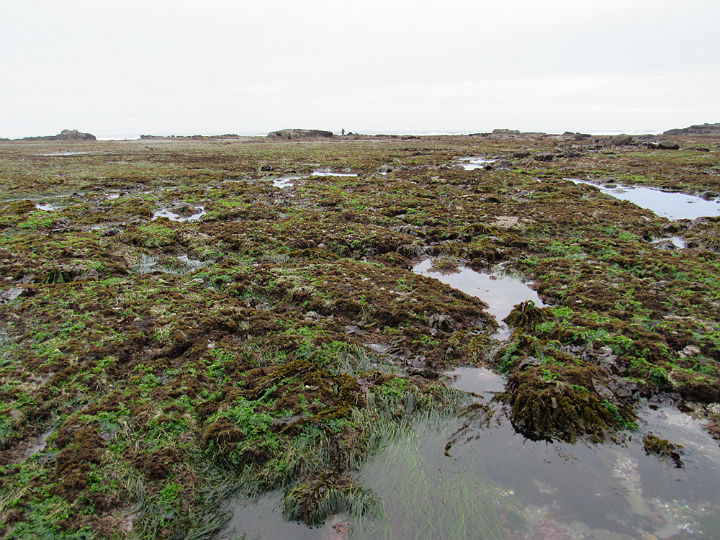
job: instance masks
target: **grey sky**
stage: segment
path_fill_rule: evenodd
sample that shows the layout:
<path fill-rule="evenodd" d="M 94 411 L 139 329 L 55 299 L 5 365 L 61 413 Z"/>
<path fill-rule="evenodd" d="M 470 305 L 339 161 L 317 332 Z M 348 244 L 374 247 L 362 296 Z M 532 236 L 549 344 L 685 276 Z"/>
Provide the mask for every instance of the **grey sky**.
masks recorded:
<path fill-rule="evenodd" d="M 720 3 L 716 0 L 649 0 L 443 1 L 237 0 L 171 1 L 25 0 L 5 3 L 0 30 L 0 138 L 53 133 L 73 127 L 103 137 L 135 136 L 141 133 L 169 134 L 260 133 L 289 126 L 370 132 L 478 132 L 500 127 L 547 131 L 655 131 L 702 122 L 720 121 L 720 31 Z"/>

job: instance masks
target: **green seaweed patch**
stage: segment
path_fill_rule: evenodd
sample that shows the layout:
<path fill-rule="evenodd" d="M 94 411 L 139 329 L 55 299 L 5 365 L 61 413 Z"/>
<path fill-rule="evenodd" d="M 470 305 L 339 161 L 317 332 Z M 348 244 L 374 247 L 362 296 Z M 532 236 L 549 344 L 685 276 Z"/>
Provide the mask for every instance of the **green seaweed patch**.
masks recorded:
<path fill-rule="evenodd" d="M 676 468 L 683 468 L 684 464 L 681 457 L 683 446 L 682 444 L 675 444 L 671 443 L 667 440 L 658 437 L 651 433 L 649 433 L 643 437 L 643 449 L 647 455 L 655 455 L 662 458 L 670 458 L 674 463 Z"/>

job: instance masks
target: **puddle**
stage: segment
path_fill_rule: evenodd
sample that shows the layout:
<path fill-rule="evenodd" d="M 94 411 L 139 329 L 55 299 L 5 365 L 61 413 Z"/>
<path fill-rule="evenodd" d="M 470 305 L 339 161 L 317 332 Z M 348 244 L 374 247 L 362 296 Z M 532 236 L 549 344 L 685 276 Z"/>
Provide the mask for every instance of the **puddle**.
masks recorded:
<path fill-rule="evenodd" d="M 322 170 L 313 171 L 312 176 L 327 176 L 350 177 L 356 177 L 359 175 L 355 173 L 349 173 L 337 172 Z"/>
<path fill-rule="evenodd" d="M 199 206 L 200 211 L 193 214 L 189 216 L 182 216 L 166 208 L 158 210 L 153 213 L 153 220 L 154 220 L 160 217 L 164 217 L 170 219 L 171 221 L 184 222 L 196 222 L 200 220 L 207 212 L 203 206 Z"/>
<path fill-rule="evenodd" d="M 278 188 L 282 189 L 294 186 L 294 181 L 303 177 L 299 176 L 284 176 L 273 179 L 273 185 Z"/>
<path fill-rule="evenodd" d="M 51 203 L 36 203 L 35 205 L 38 210 L 47 211 L 57 211 L 61 209 L 60 205 L 56 205 Z"/>
<path fill-rule="evenodd" d="M 191 272 L 205 267 L 207 265 L 200 260 L 196 259 L 190 259 L 186 254 L 178 257 L 177 259 L 182 263 L 187 266 L 187 267 Z"/>
<path fill-rule="evenodd" d="M 153 257 L 143 254 L 133 270 L 137 273 L 144 274 L 159 271 L 165 272 L 167 270 L 157 263 L 159 262 Z"/>
<path fill-rule="evenodd" d="M 282 495 L 280 491 L 274 491 L 263 495 L 254 500 L 246 499 L 239 503 L 233 503 L 231 519 L 224 529 L 216 536 L 216 540 L 274 540 L 279 539 L 308 540 L 326 540 L 348 538 L 337 534 L 336 529 L 345 522 L 339 517 L 330 517 L 323 526 L 316 528 L 309 527 L 301 523 L 284 520 L 282 513 Z"/>
<path fill-rule="evenodd" d="M 67 151 L 65 152 L 43 153 L 38 153 L 33 155 L 39 156 L 50 157 L 65 156 L 86 155 L 91 153 L 87 151 Z"/>
<path fill-rule="evenodd" d="M 512 310 L 515 305 L 531 299 L 538 307 L 545 306 L 536 292 L 519 279 L 501 272 L 481 273 L 466 267 L 462 267 L 455 273 L 444 273 L 430 271 L 433 261 L 432 259 L 427 259 L 414 266 L 413 272 L 437 279 L 469 295 L 479 298 L 488 304 L 487 312 L 497 319 L 499 327 L 495 339 L 508 339 L 510 332 L 509 328 L 502 321 Z"/>
<path fill-rule="evenodd" d="M 577 184 L 592 185 L 604 193 L 622 200 L 626 200 L 651 211 L 658 215 L 672 220 L 685 219 L 694 219 L 702 217 L 720 216 L 720 200 L 708 201 L 700 197 L 676 192 L 665 192 L 658 189 L 635 186 L 631 187 L 625 186 L 607 187 L 583 180 L 567 178 Z"/>
<path fill-rule="evenodd" d="M 464 170 L 471 170 L 482 169 L 487 165 L 495 162 L 495 159 L 488 159 L 481 157 L 464 157 L 460 158 L 461 164 Z"/>
<path fill-rule="evenodd" d="M 652 243 L 657 245 L 659 249 L 672 249 L 673 247 L 676 249 L 685 249 L 687 246 L 685 240 L 679 237 L 668 237 L 664 238 L 655 239 Z"/>
<path fill-rule="evenodd" d="M 480 395 L 488 394 L 491 398 L 493 394 L 504 391 L 506 382 L 506 378 L 484 367 L 479 368 L 471 367 L 459 367 L 451 371 L 445 372 L 444 376 L 450 379 L 446 384 L 451 387 L 465 392 L 469 392 Z"/>

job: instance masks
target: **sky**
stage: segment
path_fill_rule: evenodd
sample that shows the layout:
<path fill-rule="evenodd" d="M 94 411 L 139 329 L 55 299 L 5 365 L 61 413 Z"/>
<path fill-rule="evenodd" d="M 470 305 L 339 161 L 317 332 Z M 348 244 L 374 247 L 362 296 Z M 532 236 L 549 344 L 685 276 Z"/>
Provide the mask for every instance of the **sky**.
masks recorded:
<path fill-rule="evenodd" d="M 136 137 L 141 134 L 262 134 L 281 128 L 310 128 L 367 133 L 477 133 L 502 128 L 550 132 L 656 132 L 703 122 L 720 122 L 720 31 L 720 3 L 716 0 L 543 0 L 426 0 L 204 0 L 200 1 L 166 0 L 25 0 L 5 3 L 0 20 L 0 137 L 14 138 L 57 133 L 66 128 L 90 132 L 101 138 Z"/>

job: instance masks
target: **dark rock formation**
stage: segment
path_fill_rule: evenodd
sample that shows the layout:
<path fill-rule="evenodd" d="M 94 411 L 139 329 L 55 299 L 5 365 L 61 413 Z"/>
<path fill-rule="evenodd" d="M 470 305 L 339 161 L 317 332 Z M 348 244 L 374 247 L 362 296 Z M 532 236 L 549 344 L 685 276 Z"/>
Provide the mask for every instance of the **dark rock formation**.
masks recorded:
<path fill-rule="evenodd" d="M 269 138 L 296 139 L 321 138 L 328 138 L 333 137 L 333 133 L 329 131 L 310 129 L 285 129 L 271 132 L 266 136 Z"/>
<path fill-rule="evenodd" d="M 97 140 L 95 136 L 89 133 L 85 133 L 74 130 L 64 129 L 57 135 L 44 136 L 26 137 L 21 140 L 53 141 L 92 141 Z"/>
<path fill-rule="evenodd" d="M 669 141 L 659 141 L 657 142 L 651 142 L 646 145 L 648 149 L 674 150 L 680 149 L 679 144 Z"/>
<path fill-rule="evenodd" d="M 695 125 L 685 128 L 672 129 L 664 132 L 663 135 L 720 135 L 720 123 L 707 123 L 700 125 Z"/>
<path fill-rule="evenodd" d="M 612 146 L 621 146 L 633 144 L 635 142 L 632 136 L 625 134 L 621 134 L 613 136 L 608 140 L 608 144 Z"/>

